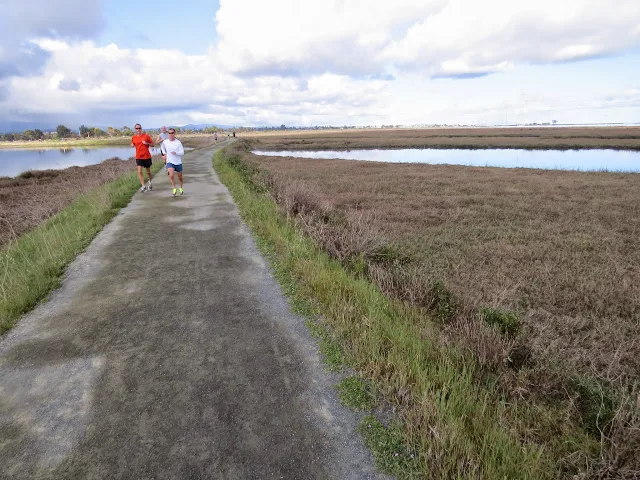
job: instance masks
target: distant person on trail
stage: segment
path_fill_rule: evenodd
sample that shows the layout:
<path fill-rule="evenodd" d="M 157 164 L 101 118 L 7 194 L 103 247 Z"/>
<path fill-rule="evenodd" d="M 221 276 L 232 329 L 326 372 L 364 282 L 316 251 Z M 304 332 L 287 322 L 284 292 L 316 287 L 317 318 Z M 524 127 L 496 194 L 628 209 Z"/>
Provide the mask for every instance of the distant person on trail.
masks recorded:
<path fill-rule="evenodd" d="M 161 130 L 156 140 L 156 143 L 163 143 L 161 142 L 169 138 L 169 135 L 168 135 L 166 126 L 162 126 L 161 129 Z"/>
<path fill-rule="evenodd" d="M 182 157 L 184 154 L 184 148 L 181 141 L 175 138 L 175 129 L 172 128 L 168 130 L 169 138 L 163 142 L 162 147 L 166 154 L 166 165 L 171 183 L 173 188 L 172 191 L 173 196 L 180 195 L 184 195 L 183 184 L 183 170 Z M 174 173 L 177 173 L 180 186 L 178 190 L 176 187 Z"/>
<path fill-rule="evenodd" d="M 155 141 L 147 134 L 143 132 L 140 124 L 134 125 L 135 133 L 132 137 L 131 147 L 135 147 L 136 153 L 135 155 L 138 175 L 141 185 L 140 191 L 144 192 L 148 190 L 152 190 L 152 175 L 151 173 L 152 157 L 149 150 L 149 146 L 153 146 Z M 145 185 L 143 172 L 143 168 L 147 170 L 148 185 Z"/>
<path fill-rule="evenodd" d="M 166 169 L 168 175 L 168 171 L 166 167 L 166 151 L 163 150 L 162 145 L 163 141 L 169 138 L 169 133 L 168 135 L 166 126 L 162 126 L 161 131 L 158 136 L 156 140 L 156 144 L 159 144 L 160 146 L 158 150 L 159 154 L 162 155 L 165 167 L 165 171 Z"/>
<path fill-rule="evenodd" d="M 162 126 L 160 132 L 157 137 L 155 141 L 156 144 L 161 145 L 163 141 L 169 138 L 169 135 L 168 135 L 166 126 Z M 158 149 L 161 154 L 161 148 L 162 147 L 158 148 Z"/>
<path fill-rule="evenodd" d="M 217 132 L 214 132 L 214 143 L 217 144 L 218 138 Z"/>

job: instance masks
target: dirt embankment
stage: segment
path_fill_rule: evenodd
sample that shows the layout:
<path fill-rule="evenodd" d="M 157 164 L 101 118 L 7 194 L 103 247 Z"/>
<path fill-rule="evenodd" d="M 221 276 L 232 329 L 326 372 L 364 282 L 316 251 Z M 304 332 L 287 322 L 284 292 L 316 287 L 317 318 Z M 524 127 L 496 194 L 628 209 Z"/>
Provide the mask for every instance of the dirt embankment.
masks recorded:
<path fill-rule="evenodd" d="M 68 205 L 81 194 L 106 183 L 114 180 L 125 173 L 135 170 L 135 160 L 110 159 L 96 165 L 81 167 L 71 167 L 61 170 L 28 171 L 14 178 L 0 177 L 0 248 L 4 247 L 15 238 L 42 223 Z"/>

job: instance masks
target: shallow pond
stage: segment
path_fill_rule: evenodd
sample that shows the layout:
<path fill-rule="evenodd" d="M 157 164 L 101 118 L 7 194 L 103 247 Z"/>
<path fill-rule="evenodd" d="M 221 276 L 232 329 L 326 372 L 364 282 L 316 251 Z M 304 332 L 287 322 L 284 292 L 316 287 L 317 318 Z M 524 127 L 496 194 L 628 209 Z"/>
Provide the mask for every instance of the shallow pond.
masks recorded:
<path fill-rule="evenodd" d="M 23 149 L 0 149 L 0 176 L 12 177 L 29 170 L 63 169 L 72 166 L 84 166 L 97 164 L 109 158 L 118 157 L 124 160 L 134 156 L 134 149 L 130 147 L 99 147 L 97 148 L 73 148 Z"/>
<path fill-rule="evenodd" d="M 13 177 L 23 172 L 31 170 L 62 169 L 73 166 L 85 166 L 97 164 L 109 158 L 118 157 L 124 161 L 135 156 L 135 148 L 123 146 L 117 147 L 74 148 L 18 149 L 0 149 L 0 176 Z M 151 155 L 159 155 L 159 148 L 151 148 Z M 193 150 L 193 148 L 185 147 L 185 151 Z"/>

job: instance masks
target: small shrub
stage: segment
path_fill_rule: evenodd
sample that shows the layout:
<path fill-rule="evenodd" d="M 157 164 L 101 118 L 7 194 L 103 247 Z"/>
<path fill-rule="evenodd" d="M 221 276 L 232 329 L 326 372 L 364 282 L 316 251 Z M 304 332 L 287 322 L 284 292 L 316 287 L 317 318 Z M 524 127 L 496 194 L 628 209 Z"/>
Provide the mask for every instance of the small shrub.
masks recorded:
<path fill-rule="evenodd" d="M 594 378 L 584 377 L 575 377 L 571 379 L 570 384 L 576 395 L 575 404 L 579 414 L 583 428 L 592 435 L 599 436 L 607 433 L 615 414 L 615 404 L 616 404 L 612 390 L 601 381 Z"/>
<path fill-rule="evenodd" d="M 519 331 L 521 324 L 519 313 L 513 312 L 507 312 L 492 308 L 484 308 L 480 310 L 480 314 L 485 322 L 490 325 L 499 327 L 501 333 L 513 337 L 515 337 Z"/>
<path fill-rule="evenodd" d="M 459 301 L 452 292 L 447 289 L 442 281 L 434 281 L 431 285 L 428 291 L 428 308 L 433 313 L 437 320 L 444 322 L 450 321 L 458 311 L 460 307 Z"/>
<path fill-rule="evenodd" d="M 381 264 L 389 264 L 401 266 L 410 264 L 412 261 L 411 257 L 405 253 L 397 246 L 392 244 L 383 244 L 369 254 L 369 259 L 373 262 Z"/>
<path fill-rule="evenodd" d="M 17 178 L 27 179 L 36 178 L 34 179 L 49 178 L 54 178 L 60 175 L 62 173 L 58 170 L 50 170 L 34 171 L 31 170 L 20 173 Z"/>
<path fill-rule="evenodd" d="M 320 220 L 325 223 L 337 227 L 347 227 L 349 222 L 348 221 L 346 213 L 343 211 L 335 208 L 326 211 Z"/>
<path fill-rule="evenodd" d="M 356 275 L 365 276 L 367 275 L 369 269 L 363 253 L 360 254 L 351 258 L 348 262 L 349 267 Z"/>
<path fill-rule="evenodd" d="M 520 344 L 516 344 L 511 348 L 507 357 L 506 362 L 509 367 L 513 369 L 518 370 L 522 369 L 526 367 L 530 367 L 534 366 L 533 355 L 531 348 L 526 345 Z"/>
<path fill-rule="evenodd" d="M 254 182 L 254 177 L 260 173 L 260 170 L 253 166 L 249 165 L 245 162 L 242 159 L 239 155 L 233 155 L 225 153 L 225 161 L 235 169 L 241 176 L 246 185 L 250 187 L 254 191 L 261 193 L 267 190 L 258 182 Z"/>

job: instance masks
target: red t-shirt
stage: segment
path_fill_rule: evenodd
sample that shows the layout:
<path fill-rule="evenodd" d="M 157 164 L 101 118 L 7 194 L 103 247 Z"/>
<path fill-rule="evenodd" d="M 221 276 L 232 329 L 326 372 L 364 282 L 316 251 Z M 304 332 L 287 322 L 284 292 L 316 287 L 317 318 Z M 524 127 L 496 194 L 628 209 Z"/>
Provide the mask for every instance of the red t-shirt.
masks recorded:
<path fill-rule="evenodd" d="M 145 159 L 151 159 L 152 157 L 149 150 L 149 146 L 142 143 L 144 141 L 148 142 L 152 145 L 154 143 L 152 139 L 148 134 L 145 133 L 140 135 L 134 135 L 132 138 L 132 142 L 135 146 L 136 152 L 135 158 L 140 160 Z"/>

